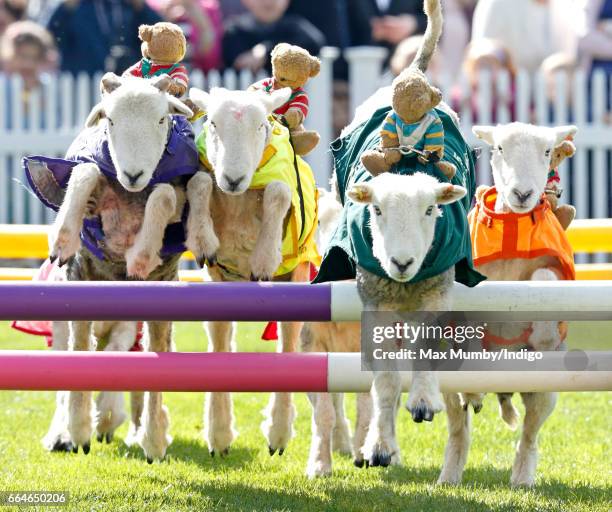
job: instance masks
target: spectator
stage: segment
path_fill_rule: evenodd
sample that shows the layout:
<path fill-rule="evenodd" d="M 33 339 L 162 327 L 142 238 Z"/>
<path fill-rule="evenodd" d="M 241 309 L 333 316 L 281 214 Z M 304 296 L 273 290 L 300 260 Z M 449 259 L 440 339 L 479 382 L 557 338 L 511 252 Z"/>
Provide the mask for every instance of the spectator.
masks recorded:
<path fill-rule="evenodd" d="M 612 74 L 612 0 L 586 0 L 585 8 L 585 29 L 579 41 L 579 51 L 581 64 L 588 71 L 602 69 L 609 75 Z"/>
<path fill-rule="evenodd" d="M 423 0 L 367 0 L 366 4 L 369 9 L 368 13 L 371 21 L 371 37 L 373 41 L 392 49 L 396 47 L 400 42 L 409 37 L 416 34 L 424 34 L 427 24 L 427 19 L 423 10 Z"/>
<path fill-rule="evenodd" d="M 23 81 L 24 90 L 28 93 L 40 85 L 42 73 L 51 67 L 54 61 L 53 37 L 43 27 L 32 21 L 19 21 L 10 25 L 4 33 L 0 41 L 0 55 L 3 72 L 20 75 Z"/>
<path fill-rule="evenodd" d="M 160 14 L 164 19 L 180 26 L 185 34 L 188 44 L 185 62 L 193 67 L 205 71 L 222 68 L 222 53 L 221 49 L 222 33 L 222 17 L 218 0 L 147 0 L 148 4 Z"/>
<path fill-rule="evenodd" d="M 490 74 L 490 92 L 485 96 L 490 98 L 490 105 L 483 105 L 490 109 L 492 123 L 499 122 L 498 115 L 498 107 L 504 105 L 509 109 L 511 120 L 515 119 L 515 83 L 516 69 L 510 53 L 506 47 L 498 41 L 487 39 L 477 39 L 468 46 L 464 63 L 464 73 L 467 80 L 467 91 L 456 87 L 452 95 L 452 106 L 457 112 L 461 112 L 465 103 L 469 103 L 469 110 L 473 113 L 473 117 L 470 121 L 474 123 L 481 122 L 480 110 L 482 106 L 482 76 L 485 72 Z M 502 73 L 507 73 L 509 80 L 509 88 L 505 91 L 499 87 L 499 78 Z"/>
<path fill-rule="evenodd" d="M 223 19 L 227 20 L 233 16 L 243 14 L 248 11 L 243 4 L 241 0 L 221 0 L 221 7 Z"/>
<path fill-rule="evenodd" d="M 0 0 L 0 37 L 9 25 L 14 22 L 24 19 L 27 8 L 27 0 Z"/>
<path fill-rule="evenodd" d="M 401 42 L 397 47 L 394 52 L 389 65 L 391 73 L 394 77 L 398 76 L 401 72 L 412 64 L 421 45 L 424 37 L 421 35 L 415 35 Z M 432 82 L 438 86 L 441 84 L 441 77 L 443 69 L 441 67 L 441 58 L 439 52 L 435 52 L 430 61 L 427 74 Z"/>
<path fill-rule="evenodd" d="M 91 74 L 105 70 L 120 73 L 140 58 L 140 42 L 138 38 L 138 28 L 140 24 L 154 24 L 162 19 L 141 0 L 65 0 L 52 12 L 48 27 L 55 37 L 61 58 L 61 70 L 73 73 L 85 72 Z"/>
<path fill-rule="evenodd" d="M 225 28 L 225 34 L 223 40 L 223 51 L 225 64 L 240 70 L 247 69 L 257 72 L 265 67 L 270 72 L 270 52 L 277 43 L 284 42 L 299 45 L 314 55 L 318 55 L 321 48 L 325 43 L 325 39 L 321 31 L 304 18 L 286 13 L 290 0 L 242 0 L 249 12 L 230 19 Z"/>
<path fill-rule="evenodd" d="M 537 71 L 544 59 L 558 51 L 565 51 L 571 54 L 575 49 L 575 27 L 578 1 L 570 0 L 479 0 L 474 15 L 472 35 L 472 41 L 487 38 L 499 41 L 511 52 L 517 68 L 533 72 Z"/>
<path fill-rule="evenodd" d="M 461 66 L 470 37 L 470 18 L 468 18 L 467 9 L 475 1 L 471 0 L 442 0 L 445 22 L 444 29 L 440 43 L 438 53 L 440 57 L 440 72 L 443 72 L 445 77 L 451 80 L 459 75 L 461 70 Z"/>

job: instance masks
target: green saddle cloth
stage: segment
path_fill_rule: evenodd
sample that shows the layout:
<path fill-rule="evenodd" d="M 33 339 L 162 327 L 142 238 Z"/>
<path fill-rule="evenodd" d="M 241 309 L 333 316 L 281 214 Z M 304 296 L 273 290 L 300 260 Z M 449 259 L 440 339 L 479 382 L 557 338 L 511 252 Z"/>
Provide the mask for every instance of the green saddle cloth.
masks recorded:
<path fill-rule="evenodd" d="M 355 278 L 357 265 L 380 277 L 388 277 L 372 252 L 372 239 L 370 229 L 370 213 L 366 205 L 355 203 L 346 197 L 346 192 L 352 185 L 369 181 L 372 177 L 360 162 L 362 152 L 379 147 L 381 128 L 391 107 L 386 107 L 376 111 L 370 119 L 347 135 L 331 144 L 341 202 L 344 207 L 341 218 L 324 257 L 315 283 L 344 280 Z M 456 165 L 458 171 L 451 183 L 467 188 L 468 192 L 465 198 L 452 204 L 440 206 L 444 215 L 437 220 L 434 242 L 418 273 L 410 282 L 414 283 L 434 277 L 455 266 L 457 281 L 472 288 L 485 279 L 473 266 L 470 235 L 467 217 L 475 191 L 475 155 L 449 115 L 437 109 L 445 130 L 445 159 Z M 416 156 L 408 155 L 403 158 L 392 172 L 407 175 L 424 172 L 444 182 L 449 180 L 432 164 L 421 164 Z"/>

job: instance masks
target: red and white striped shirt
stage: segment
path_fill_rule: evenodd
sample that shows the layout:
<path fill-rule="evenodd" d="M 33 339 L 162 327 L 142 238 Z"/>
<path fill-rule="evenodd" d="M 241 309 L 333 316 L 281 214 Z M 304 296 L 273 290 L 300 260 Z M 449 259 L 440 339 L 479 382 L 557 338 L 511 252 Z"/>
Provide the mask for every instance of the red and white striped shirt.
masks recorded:
<path fill-rule="evenodd" d="M 167 65 L 160 65 L 152 63 L 149 59 L 144 58 L 132 66 L 125 71 L 123 75 L 130 75 L 143 78 L 149 78 L 162 75 L 167 74 L 174 80 L 181 85 L 187 87 L 189 82 L 188 73 L 186 67 L 178 63 Z"/>
<path fill-rule="evenodd" d="M 307 117 L 309 109 L 309 99 L 304 89 L 300 87 L 298 88 L 292 89 L 292 94 L 287 103 L 275 110 L 274 113 L 280 115 L 284 115 L 290 108 L 296 108 L 300 110 L 305 118 Z M 253 85 L 253 89 L 259 90 L 263 90 L 269 93 L 275 90 L 284 88 L 277 83 L 274 78 L 267 78 L 260 81 Z"/>

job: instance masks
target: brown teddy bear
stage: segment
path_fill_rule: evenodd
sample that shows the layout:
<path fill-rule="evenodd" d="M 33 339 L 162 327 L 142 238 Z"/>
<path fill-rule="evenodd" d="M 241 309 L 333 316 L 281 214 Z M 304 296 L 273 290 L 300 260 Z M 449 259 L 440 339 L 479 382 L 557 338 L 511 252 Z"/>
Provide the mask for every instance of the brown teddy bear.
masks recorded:
<path fill-rule="evenodd" d="M 180 27 L 176 24 L 165 22 L 160 22 L 153 25 L 140 25 L 139 30 L 139 37 L 142 41 L 141 47 L 142 59 L 124 72 L 124 76 L 128 75 L 146 78 L 167 74 L 172 78 L 172 83 L 168 92 L 177 97 L 182 97 L 187 90 L 189 81 L 187 70 L 181 63 L 185 55 L 187 46 L 186 39 Z"/>
<path fill-rule="evenodd" d="M 444 154 L 444 128 L 435 108 L 442 101 L 442 94 L 437 88 L 430 85 L 424 73 L 415 67 L 411 66 L 399 74 L 392 84 L 392 110 L 385 120 L 381 133 L 381 143 L 379 148 L 366 152 L 362 156 L 361 161 L 369 172 L 376 175 L 388 171 L 401 160 L 402 154 L 399 148 L 409 148 L 418 155 L 419 161 L 426 163 L 433 162 L 449 180 L 456 174 L 456 167 L 450 162 L 442 161 Z"/>
<path fill-rule="evenodd" d="M 292 89 L 293 93 L 287 103 L 273 113 L 283 117 L 290 131 L 294 149 L 297 155 L 306 155 L 316 147 L 320 139 L 319 133 L 305 130 L 303 124 L 308 114 L 309 106 L 308 96 L 303 88 L 310 78 L 317 76 L 320 71 L 320 60 L 301 47 L 285 43 L 281 43 L 274 48 L 271 54 L 273 77 L 264 79 L 250 86 L 249 90 L 262 90 L 269 93 L 274 90 L 288 87 Z"/>
<path fill-rule="evenodd" d="M 567 230 L 576 215 L 576 210 L 574 206 L 570 205 L 558 205 L 559 195 L 559 189 L 558 185 L 559 181 L 557 170 L 561 163 L 567 158 L 573 157 L 576 151 L 574 143 L 569 140 L 565 140 L 554 149 L 551 159 L 549 181 L 546 190 L 546 195 L 552 210 L 559 221 L 564 230 Z"/>

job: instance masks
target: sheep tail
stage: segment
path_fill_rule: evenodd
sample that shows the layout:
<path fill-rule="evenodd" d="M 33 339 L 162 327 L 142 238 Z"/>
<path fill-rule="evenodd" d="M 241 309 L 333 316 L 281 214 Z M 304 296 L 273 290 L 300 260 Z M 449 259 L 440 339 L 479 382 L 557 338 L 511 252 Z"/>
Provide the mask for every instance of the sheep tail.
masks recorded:
<path fill-rule="evenodd" d="M 425 0 L 424 5 L 424 10 L 428 19 L 428 23 L 422 44 L 418 51 L 412 66 L 414 66 L 424 73 L 426 72 L 430 61 L 435 51 L 441 35 L 443 26 L 443 17 L 441 5 L 441 0 Z"/>

